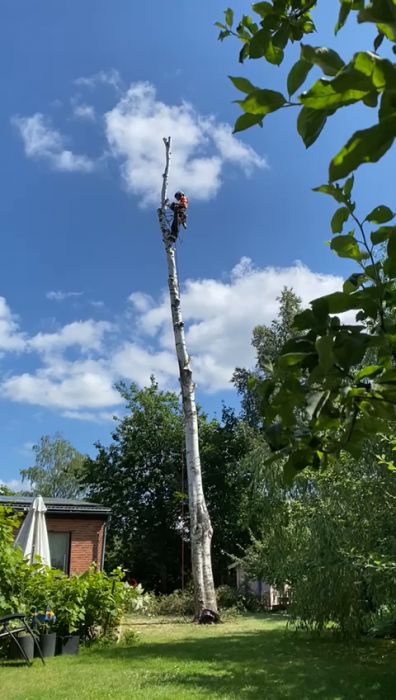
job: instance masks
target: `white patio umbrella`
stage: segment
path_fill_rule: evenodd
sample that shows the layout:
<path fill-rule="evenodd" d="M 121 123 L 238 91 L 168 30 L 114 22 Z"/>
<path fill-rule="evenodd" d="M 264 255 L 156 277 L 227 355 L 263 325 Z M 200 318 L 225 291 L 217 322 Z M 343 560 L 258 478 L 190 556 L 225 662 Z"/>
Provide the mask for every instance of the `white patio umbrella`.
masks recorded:
<path fill-rule="evenodd" d="M 40 557 L 41 561 L 44 566 L 51 566 L 49 543 L 45 515 L 47 509 L 42 496 L 37 496 L 33 501 L 26 516 L 21 528 L 15 541 L 15 546 L 21 547 L 25 557 L 30 564 L 34 563 L 36 557 Z"/>

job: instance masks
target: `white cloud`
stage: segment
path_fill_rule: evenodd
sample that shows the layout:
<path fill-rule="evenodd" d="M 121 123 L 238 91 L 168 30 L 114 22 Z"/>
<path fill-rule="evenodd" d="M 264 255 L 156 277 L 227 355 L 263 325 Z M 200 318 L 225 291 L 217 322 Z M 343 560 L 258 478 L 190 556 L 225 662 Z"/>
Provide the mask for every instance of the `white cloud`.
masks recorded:
<path fill-rule="evenodd" d="M 118 326 L 105 321 L 75 321 L 51 333 L 40 333 L 28 338 L 21 333 L 4 299 L 0 298 L 0 346 L 5 351 L 26 350 L 37 363 L 36 369 L 8 375 L 0 385 L 1 398 L 21 403 L 46 407 L 59 411 L 65 417 L 83 421 L 102 421 L 110 419 L 111 411 L 123 402 L 113 385 L 120 380 L 133 381 L 140 385 L 148 384 L 151 374 L 155 375 L 161 386 L 178 390 L 178 373 L 168 296 L 165 290 L 155 299 L 137 290 L 130 295 L 124 311 L 124 322 L 120 313 Z M 189 279 L 181 286 L 182 304 L 188 348 L 192 355 L 194 376 L 200 391 L 208 393 L 230 389 L 230 380 L 236 366 L 252 367 L 255 361 L 251 340 L 252 328 L 257 324 L 270 323 L 277 314 L 279 306 L 277 300 L 284 286 L 291 287 L 306 306 L 312 298 L 341 289 L 342 278 L 313 272 L 298 262 L 287 268 L 256 268 L 248 258 L 242 258 L 226 277 L 219 279 Z M 131 316 L 130 303 L 134 308 Z"/>
<path fill-rule="evenodd" d="M 234 267 L 231 271 L 230 275 L 231 279 L 235 280 L 239 278 L 242 278 L 246 275 L 250 273 L 254 270 L 254 265 L 253 267 L 252 261 L 249 257 L 243 256 L 240 260 Z"/>
<path fill-rule="evenodd" d="M 73 116 L 78 119 L 95 122 L 96 118 L 95 108 L 91 105 L 85 104 L 75 104 L 73 108 Z"/>
<path fill-rule="evenodd" d="M 119 162 L 125 188 L 140 199 L 141 206 L 158 203 L 164 159 L 163 137 L 171 135 L 173 146 L 169 186 L 170 195 L 177 189 L 186 190 L 191 198 L 206 201 L 214 198 L 220 189 L 226 166 L 238 166 L 248 177 L 254 169 L 266 167 L 266 160 L 247 145 L 234 136 L 230 125 L 219 121 L 212 115 L 201 115 L 190 103 L 168 104 L 158 99 L 154 85 L 147 82 L 134 82 L 126 91 L 117 70 L 100 72 L 88 77 L 80 77 L 74 82 L 79 86 L 93 89 L 102 84 L 110 85 L 116 90 L 118 102 L 102 118 L 107 144 L 102 153 L 94 160 L 83 154 L 77 154 L 66 147 L 66 139 L 61 132 L 54 128 L 49 118 L 39 112 L 29 116 L 16 116 L 11 120 L 23 139 L 26 157 L 44 160 L 55 170 L 71 172 L 91 172 L 112 157 Z M 94 106 L 83 102 L 79 95 L 72 99 L 73 117 L 92 122 L 97 120 Z"/>
<path fill-rule="evenodd" d="M 145 293 L 139 292 L 134 292 L 129 295 L 128 300 L 132 305 L 136 311 L 141 312 L 145 312 L 149 310 L 153 303 L 153 300 L 151 296 Z"/>
<path fill-rule="evenodd" d="M 84 87 L 92 89 L 101 84 L 108 85 L 112 87 L 117 91 L 121 89 L 122 85 L 122 80 L 119 73 L 116 69 L 111 69 L 107 71 L 102 70 L 90 76 L 84 76 L 77 78 L 74 82 L 77 86 Z"/>
<path fill-rule="evenodd" d="M 251 148 L 234 137 L 228 124 L 218 123 L 213 116 L 202 116 L 190 104 L 183 102 L 178 105 L 169 105 L 157 99 L 155 88 L 151 83 L 133 83 L 115 107 L 105 115 L 106 133 L 113 155 L 121 160 L 123 177 L 128 190 L 140 197 L 143 205 L 158 203 L 160 183 L 159 176 L 163 171 L 164 155 L 162 136 L 172 136 L 174 146 L 169 187 L 170 192 L 180 188 L 187 191 L 191 197 L 200 200 L 209 200 L 216 195 L 221 185 L 221 177 L 226 161 L 236 164 L 246 173 L 266 165 L 265 159 L 261 157 Z"/>
<path fill-rule="evenodd" d="M 8 481 L 4 481 L 0 479 L 0 486 L 4 486 L 8 488 L 12 491 L 17 493 L 18 492 L 23 490 L 27 485 L 22 483 L 22 481 L 17 479 L 13 479 Z"/>
<path fill-rule="evenodd" d="M 12 376 L 4 381 L 1 388 L 3 397 L 19 403 L 72 410 L 104 408 L 120 404 L 120 397 L 113 385 L 113 378 L 107 369 L 106 362 L 102 360 L 85 360 L 69 361 L 61 360 L 57 362 L 53 361 L 46 367 L 38 369 L 35 373 L 26 373 Z"/>
<path fill-rule="evenodd" d="M 86 321 L 76 321 L 66 325 L 59 331 L 52 333 L 39 333 L 30 339 L 29 343 L 29 347 L 34 350 L 41 352 L 48 353 L 60 351 L 73 346 L 77 346 L 83 351 L 95 350 L 97 351 L 101 349 L 104 334 L 110 332 L 113 328 L 111 323 L 104 321 L 95 322 L 97 321 L 90 319 Z"/>
<path fill-rule="evenodd" d="M 224 281 L 212 279 L 187 280 L 182 287 L 182 307 L 188 347 L 193 357 L 193 366 L 196 379 L 201 389 L 210 392 L 227 389 L 235 366 L 252 366 L 255 360 L 250 340 L 253 328 L 258 324 L 269 323 L 278 313 L 278 298 L 284 286 L 292 287 L 296 294 L 301 297 L 303 305 L 307 305 L 311 299 L 340 289 L 343 280 L 337 276 L 314 273 L 299 262 L 288 268 L 273 268 L 255 269 L 249 259 L 243 258 L 231 271 L 229 279 Z M 166 291 L 155 305 L 139 316 L 139 329 L 150 338 L 150 343 L 157 342 L 162 352 L 173 354 L 174 343 L 170 320 L 169 304 Z"/>
<path fill-rule="evenodd" d="M 215 125 L 213 120 L 211 120 L 210 131 L 211 137 L 223 160 L 239 165 L 248 177 L 251 174 L 255 167 L 260 168 L 266 166 L 266 161 L 261 157 L 251 148 L 236 138 L 232 133 L 231 127 L 227 124 L 221 124 Z"/>
<path fill-rule="evenodd" d="M 0 297 L 0 351 L 20 351 L 24 349 L 26 342 L 24 334 L 20 332 L 19 327 L 4 297 Z"/>
<path fill-rule="evenodd" d="M 70 150 L 65 148 L 65 139 L 61 133 L 53 128 L 48 118 L 40 112 L 28 117 L 16 116 L 12 119 L 12 122 L 19 132 L 23 142 L 25 153 L 28 158 L 45 160 L 54 170 L 69 172 L 92 172 L 95 166 L 94 161 L 84 155 L 76 154 Z"/>
<path fill-rule="evenodd" d="M 72 291 L 68 292 L 62 291 L 58 290 L 60 291 L 50 291 L 46 293 L 46 297 L 48 300 L 60 302 L 63 301 L 68 298 L 83 296 L 84 292 L 78 292 Z"/>
<path fill-rule="evenodd" d="M 161 386 L 172 384 L 176 384 L 178 367 L 175 353 L 169 350 L 154 350 L 137 343 L 130 343 L 126 342 L 120 350 L 115 353 L 112 359 L 112 367 L 114 375 L 142 385 L 146 385 L 150 382 L 150 377 L 153 373 Z"/>
<path fill-rule="evenodd" d="M 112 422 L 117 416 L 116 412 L 103 411 L 93 412 L 83 411 L 67 410 L 62 413 L 63 417 L 78 421 L 99 423 L 108 422 Z"/>

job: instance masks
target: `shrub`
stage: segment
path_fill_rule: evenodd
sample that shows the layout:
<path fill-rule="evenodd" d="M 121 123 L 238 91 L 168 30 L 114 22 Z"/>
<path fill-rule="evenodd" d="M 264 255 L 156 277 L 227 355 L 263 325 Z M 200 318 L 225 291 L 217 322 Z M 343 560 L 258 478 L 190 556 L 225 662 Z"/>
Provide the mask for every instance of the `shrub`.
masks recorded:
<path fill-rule="evenodd" d="M 368 631 L 368 636 L 378 638 L 396 638 L 396 605 L 395 604 L 388 606 L 383 606 L 374 614 L 366 617 L 365 626 Z"/>
<path fill-rule="evenodd" d="M 127 588 L 122 582 L 123 574 L 121 568 L 116 569 L 109 575 L 104 572 L 98 572 L 93 564 L 90 569 L 79 577 L 75 577 L 78 581 L 78 594 L 81 594 L 82 615 L 80 615 L 79 632 L 83 638 L 90 640 L 102 635 L 112 637 L 115 633 L 124 612 L 128 593 Z"/>
<path fill-rule="evenodd" d="M 25 561 L 21 549 L 14 547 L 14 533 L 20 524 L 20 517 L 15 515 L 11 510 L 0 507 L 0 616 L 20 611 L 21 597 L 24 587 L 30 573 L 29 566 Z"/>
<path fill-rule="evenodd" d="M 14 547 L 14 534 L 20 523 L 20 518 L 7 509 L 0 508 L 0 616 L 18 611 L 33 616 L 34 612 L 43 613 L 49 606 L 54 612 L 57 619 L 55 627 L 60 635 L 80 634 L 84 638 L 89 640 L 101 636 L 113 637 L 125 611 L 142 610 L 148 597 L 140 585 L 133 588 L 122 582 L 124 575 L 120 567 L 109 575 L 103 572 L 98 572 L 94 564 L 85 574 L 68 577 L 62 572 L 45 567 L 38 563 L 31 566 L 27 564 L 20 549 Z"/>
<path fill-rule="evenodd" d="M 122 635 L 120 641 L 120 643 L 124 646 L 132 646 L 137 644 L 140 640 L 140 635 L 141 633 L 133 629 L 128 628 L 130 629 L 125 630 Z"/>
<path fill-rule="evenodd" d="M 57 631 L 62 636 L 66 636 L 76 634 L 80 634 L 84 628 L 86 616 L 86 600 L 87 586 L 81 576 L 63 576 L 58 578 L 55 586 L 54 599 L 54 610 L 57 617 Z"/>
<path fill-rule="evenodd" d="M 234 606 L 222 610 L 221 613 L 221 620 L 222 622 L 231 621 L 240 616 L 242 611 L 241 611 L 240 607 L 236 606 Z"/>
<path fill-rule="evenodd" d="M 141 588 L 134 592 L 122 582 L 123 573 L 120 568 L 110 575 L 97 571 L 95 564 L 84 574 L 69 577 L 58 571 L 35 565 L 28 568 L 28 573 L 18 607 L 22 611 L 28 613 L 35 609 L 42 612 L 49 605 L 55 613 L 57 620 L 55 627 L 58 633 L 62 636 L 77 634 L 88 640 L 102 636 L 113 637 L 123 614 L 132 598 L 136 601 L 142 593 Z"/>
<path fill-rule="evenodd" d="M 192 588 L 188 588 L 183 591 L 177 590 L 170 594 L 166 595 L 157 595 L 153 593 L 147 593 L 143 594 L 140 610 L 145 614 L 151 616 L 161 616 L 192 617 L 195 612 L 195 608 L 194 597 Z M 231 609 L 233 614 L 244 609 L 244 605 L 241 601 L 241 597 L 236 589 L 226 585 L 222 585 L 216 590 L 218 606 L 220 611 Z M 131 613 L 135 610 L 129 610 Z"/>
<path fill-rule="evenodd" d="M 140 583 L 135 586 L 126 586 L 125 603 L 125 612 L 131 614 L 148 612 L 152 604 L 153 594 L 145 593 Z"/>
<path fill-rule="evenodd" d="M 67 577 L 62 572 L 45 567 L 43 568 L 41 564 L 36 564 L 28 566 L 28 575 L 25 579 L 20 601 L 20 610 L 28 615 L 35 610 L 40 613 L 44 612 L 48 606 L 54 609 L 57 605 L 57 591 L 60 579 Z"/>
<path fill-rule="evenodd" d="M 174 616 L 181 617 L 192 616 L 195 610 L 194 603 L 193 591 L 188 589 L 183 592 L 179 590 L 167 595 L 161 594 L 157 595 L 152 592 L 143 594 L 143 598 L 141 606 L 138 610 L 144 614 L 150 616 Z M 130 611 L 136 613 L 136 609 Z"/>
<path fill-rule="evenodd" d="M 194 615 L 195 609 L 194 597 L 192 590 L 187 589 L 184 591 L 177 590 L 168 595 L 159 595 L 156 600 L 157 606 L 156 614 L 161 615 L 166 615 L 182 617 Z"/>
<path fill-rule="evenodd" d="M 237 605 L 239 610 L 242 611 L 254 613 L 259 613 L 268 612 L 269 608 L 269 602 L 267 598 L 260 599 L 252 593 L 248 591 L 238 593 L 238 600 Z"/>
<path fill-rule="evenodd" d="M 216 592 L 218 608 L 222 610 L 233 608 L 237 605 L 239 596 L 237 589 L 227 585 L 222 585 L 217 588 Z"/>

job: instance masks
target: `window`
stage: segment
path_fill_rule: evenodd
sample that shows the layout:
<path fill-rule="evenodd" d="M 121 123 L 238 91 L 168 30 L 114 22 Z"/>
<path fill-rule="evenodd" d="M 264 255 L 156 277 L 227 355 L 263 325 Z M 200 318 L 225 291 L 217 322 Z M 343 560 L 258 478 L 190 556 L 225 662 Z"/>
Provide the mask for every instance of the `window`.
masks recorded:
<path fill-rule="evenodd" d="M 65 573 L 69 573 L 69 563 L 70 541 L 70 533 L 48 532 L 49 543 L 51 559 L 51 567 L 57 569 L 64 571 Z"/>

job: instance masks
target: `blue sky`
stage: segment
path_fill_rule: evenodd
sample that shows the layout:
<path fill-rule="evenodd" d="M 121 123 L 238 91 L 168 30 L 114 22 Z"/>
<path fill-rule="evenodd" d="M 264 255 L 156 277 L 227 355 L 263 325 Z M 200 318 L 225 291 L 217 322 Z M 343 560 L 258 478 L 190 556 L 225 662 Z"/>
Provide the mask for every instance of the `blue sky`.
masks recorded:
<path fill-rule="evenodd" d="M 213 23 L 221 17 L 225 4 L 218 0 L 196 4 L 180 0 L 134 3 L 129 0 L 69 2 L 4 0 L 0 10 L 2 98 L 0 110 L 2 266 L 0 294 L 0 404 L 1 438 L 0 480 L 11 483 L 32 460 L 31 446 L 43 435 L 61 431 L 80 451 L 92 453 L 94 440 L 110 441 L 112 415 L 123 410 L 112 384 L 121 379 L 144 384 L 152 371 L 164 387 L 178 386 L 166 294 L 166 267 L 155 214 L 161 181 L 162 136 L 173 136 L 172 188 L 185 189 L 191 200 L 189 227 L 177 249 L 189 345 L 192 353 L 200 403 L 210 412 L 220 412 L 222 403 L 237 403 L 229 381 L 234 366 L 253 364 L 249 338 L 254 324 L 271 321 L 276 311 L 276 298 L 284 284 L 294 287 L 304 301 L 337 288 L 348 267 L 326 248 L 332 204 L 310 189 L 326 180 L 328 158 L 341 147 L 354 128 L 372 124 L 375 118 L 368 109 L 352 108 L 334 117 L 316 145 L 307 152 L 297 134 L 293 110 L 267 118 L 266 125 L 232 138 L 229 126 L 237 117 L 236 94 L 226 75 L 245 75 L 258 84 L 283 90 L 287 70 L 297 57 L 297 47 L 279 70 L 260 61 L 237 64 L 238 45 L 231 40 L 219 44 Z M 317 17 L 319 33 L 310 43 L 336 46 L 344 58 L 370 45 L 372 30 L 351 25 L 334 40 L 333 32 L 338 2 L 322 2 Z M 355 192 L 364 212 L 382 202 L 392 205 L 394 156 L 388 155 L 379 166 L 360 169 Z M 236 15 L 247 11 L 247 3 L 233 2 Z"/>

